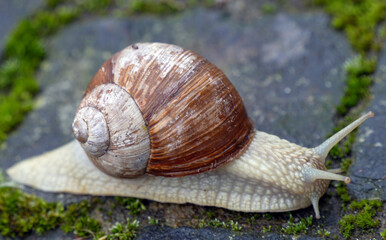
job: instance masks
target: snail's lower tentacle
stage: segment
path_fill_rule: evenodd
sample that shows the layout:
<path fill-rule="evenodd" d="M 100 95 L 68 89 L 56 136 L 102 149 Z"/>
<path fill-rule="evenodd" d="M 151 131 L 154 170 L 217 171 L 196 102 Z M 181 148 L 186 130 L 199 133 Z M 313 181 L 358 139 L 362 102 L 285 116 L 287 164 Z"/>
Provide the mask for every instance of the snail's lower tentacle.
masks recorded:
<path fill-rule="evenodd" d="M 305 167 L 303 170 L 304 177 L 306 182 L 312 183 L 314 181 L 318 179 L 332 180 L 343 181 L 347 184 L 351 182 L 351 179 L 348 177 L 340 175 L 337 174 L 332 171 L 325 171 L 313 168 Z"/>
<path fill-rule="evenodd" d="M 328 169 L 327 171 L 331 173 L 337 173 L 335 174 L 339 173 L 342 173 L 342 169 L 338 168 L 336 169 Z"/>

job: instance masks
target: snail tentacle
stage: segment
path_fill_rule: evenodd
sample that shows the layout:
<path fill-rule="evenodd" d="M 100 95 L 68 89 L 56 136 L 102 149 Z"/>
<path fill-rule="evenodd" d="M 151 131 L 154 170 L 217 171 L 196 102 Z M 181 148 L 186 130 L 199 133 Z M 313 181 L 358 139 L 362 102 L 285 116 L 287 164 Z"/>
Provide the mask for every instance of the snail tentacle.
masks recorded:
<path fill-rule="evenodd" d="M 328 169 L 327 171 L 331 173 L 342 173 L 342 169 L 338 168 L 336 169 Z"/>
<path fill-rule="evenodd" d="M 374 113 L 370 111 L 370 112 L 367 113 L 360 117 L 356 120 L 323 142 L 323 143 L 313 149 L 319 154 L 321 160 L 325 161 L 325 159 L 332 148 L 334 146 L 346 136 L 350 133 L 367 119 L 374 116 Z"/>
<path fill-rule="evenodd" d="M 325 171 L 318 169 L 306 167 L 306 168 L 303 169 L 303 173 L 304 175 L 305 181 L 311 183 L 318 179 L 332 180 L 343 181 L 347 184 L 350 183 L 351 179 L 348 177 L 333 173 L 334 172 Z"/>
<path fill-rule="evenodd" d="M 315 195 L 311 195 L 310 198 L 315 214 L 315 217 L 318 219 L 320 219 L 319 201 L 320 196 Z"/>
<path fill-rule="evenodd" d="M 350 133 L 362 123 L 367 119 L 374 116 L 374 113 L 370 111 L 362 116 L 329 138 L 321 144 L 313 149 L 319 157 L 319 162 L 324 164 L 326 158 L 329 152 L 332 148 L 335 145 L 342 139 Z M 348 177 L 337 174 L 342 171 L 339 169 L 332 169 L 326 171 L 310 167 L 305 167 L 303 170 L 304 177 L 306 182 L 310 182 L 311 183 L 318 179 L 335 180 L 340 181 L 344 181 L 347 185 L 352 180 Z"/>

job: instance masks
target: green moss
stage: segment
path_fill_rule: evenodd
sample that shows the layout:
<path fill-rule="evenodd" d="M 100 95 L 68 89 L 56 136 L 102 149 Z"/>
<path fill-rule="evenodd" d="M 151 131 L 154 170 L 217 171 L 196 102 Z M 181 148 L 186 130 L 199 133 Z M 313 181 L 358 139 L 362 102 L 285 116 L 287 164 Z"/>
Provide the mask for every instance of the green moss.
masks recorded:
<path fill-rule="evenodd" d="M 259 218 L 260 214 L 254 214 L 248 218 L 247 219 L 248 223 L 251 225 L 256 224 L 257 219 Z"/>
<path fill-rule="evenodd" d="M 49 9 L 53 9 L 62 3 L 62 0 L 46 0 L 45 3 L 47 8 Z"/>
<path fill-rule="evenodd" d="M 49 203 L 38 197 L 24 193 L 20 190 L 15 188 L 0 187 L 0 235 L 8 237 L 23 236 L 31 232 L 41 234 L 49 230 L 62 226 L 62 229 L 66 232 L 72 232 L 78 236 L 90 236 L 90 233 L 100 231 L 100 223 L 94 219 L 90 218 L 88 215 L 91 208 L 88 202 L 82 202 L 78 204 L 69 205 L 66 210 L 61 203 Z"/>
<path fill-rule="evenodd" d="M 270 225 L 266 228 L 267 227 L 263 227 L 263 232 L 264 234 L 267 233 L 271 232 L 272 228 L 272 226 Z"/>
<path fill-rule="evenodd" d="M 216 228 L 220 228 L 229 229 L 235 232 L 241 231 L 243 229 L 239 222 L 233 219 L 227 219 L 223 221 L 222 221 L 217 218 L 213 218 L 215 219 L 201 219 L 198 225 L 199 228 L 212 227 Z"/>
<path fill-rule="evenodd" d="M 325 0 L 318 0 L 315 2 L 325 7 L 326 11 L 332 15 L 332 24 L 334 28 L 343 30 L 346 34 L 352 46 L 359 52 L 364 53 L 370 50 L 379 50 L 379 44 L 375 31 L 377 24 L 386 18 L 386 2 L 382 0 L 365 0 L 361 1 L 351 0 L 337 0 L 333 1 Z"/>
<path fill-rule="evenodd" d="M 369 96 L 369 89 L 373 81 L 371 76 L 375 69 L 377 63 L 375 58 L 371 58 L 365 57 L 372 55 L 381 48 L 380 42 L 382 41 L 381 31 L 376 30 L 380 22 L 386 19 L 386 2 L 382 0 L 365 0 L 361 1 L 353 0 L 337 0 L 333 1 L 325 0 L 314 1 L 324 7 L 328 13 L 332 14 L 332 26 L 345 32 L 349 41 L 353 47 L 359 54 L 359 55 L 350 60 L 344 65 L 347 72 L 346 85 L 346 89 L 340 103 L 337 107 L 337 112 L 342 116 L 347 115 L 351 109 Z"/>
<path fill-rule="evenodd" d="M 5 187 L 3 174 L 0 174 L 0 235 L 8 237 L 24 236 L 29 233 L 34 232 L 38 234 L 42 234 L 49 230 L 59 227 L 66 233 L 71 232 L 81 238 L 91 238 L 98 239 L 101 237 L 108 239 L 132 239 L 136 236 L 136 232 L 139 225 L 138 219 L 131 221 L 128 219 L 126 224 L 116 223 L 110 230 L 110 234 L 107 235 L 101 231 L 101 224 L 96 220 L 90 217 L 89 214 L 95 207 L 98 201 L 92 201 L 92 203 L 85 201 L 78 203 L 69 205 L 66 207 L 59 203 L 48 203 L 42 199 L 35 196 L 23 193 L 20 189 Z M 149 224 L 158 224 L 158 220 L 149 218 Z M 239 227 L 237 223 L 233 223 L 232 228 L 236 229 Z M 123 200 L 124 204 L 128 201 Z"/>
<path fill-rule="evenodd" d="M 360 101 L 369 96 L 369 90 L 372 83 L 372 79 L 371 75 L 375 70 L 377 62 L 374 58 L 370 59 L 366 59 L 363 55 L 357 55 L 357 56 L 349 60 L 345 63 L 345 69 L 347 73 L 346 84 L 346 89 L 343 97 L 342 97 L 340 105 L 337 106 L 337 110 L 342 116 L 346 115 L 351 108 L 357 105 Z"/>
<path fill-rule="evenodd" d="M 88 201 L 83 201 L 76 204 L 72 204 L 68 206 L 66 211 L 63 217 L 61 229 L 66 233 L 71 232 L 75 234 L 80 237 L 87 237 L 96 234 L 101 231 L 101 227 L 99 222 L 89 216 L 89 213 L 93 208 Z"/>
<path fill-rule="evenodd" d="M 342 171 L 345 173 L 351 163 L 351 160 L 347 159 L 349 155 L 350 157 L 352 147 L 355 142 L 356 132 L 356 130 L 355 130 L 346 137 L 344 139 L 340 144 L 336 145 L 330 150 L 329 155 L 333 160 L 346 158 L 341 165 Z M 328 137 L 332 136 L 334 134 L 342 129 L 355 120 L 352 116 L 346 116 L 345 118 L 341 120 Z"/>
<path fill-rule="evenodd" d="M 337 187 L 337 191 L 338 197 L 339 195 L 341 199 L 344 204 L 349 204 L 347 203 L 351 202 L 351 198 L 349 194 L 348 195 L 348 191 L 345 183 L 341 182 L 339 182 Z"/>
<path fill-rule="evenodd" d="M 152 217 L 148 216 L 148 223 L 151 225 L 158 225 L 159 224 L 159 220 L 157 219 L 153 219 Z"/>
<path fill-rule="evenodd" d="M 351 203 L 349 208 L 352 210 L 362 210 L 364 209 L 370 211 L 377 210 L 381 210 L 382 206 L 382 201 L 378 200 L 366 200 L 364 199 L 360 201 L 354 201 Z"/>
<path fill-rule="evenodd" d="M 350 77 L 350 76 L 345 80 L 347 81 L 346 85 L 346 89 L 344 95 L 341 99 L 341 100 L 340 104 L 336 108 L 338 113 L 343 116 L 347 114 L 349 110 L 359 104 L 360 101 L 369 96 L 369 89 L 372 83 L 372 77 L 370 76 L 362 76 L 358 77 L 356 76 Z"/>
<path fill-rule="evenodd" d="M 367 59 L 362 56 L 364 55 L 357 55 L 351 59 L 347 60 L 344 65 L 344 67 L 346 71 L 349 76 L 359 76 L 371 74 L 374 72 L 377 65 L 377 63 L 376 59 L 372 58 L 373 59 Z"/>
<path fill-rule="evenodd" d="M 386 229 L 384 229 L 383 232 L 380 233 L 380 234 L 382 238 L 382 239 L 386 239 Z"/>
<path fill-rule="evenodd" d="M 325 229 L 321 229 L 323 230 L 317 230 L 317 235 L 321 236 L 322 237 L 328 238 L 330 236 L 331 232 L 330 232 Z"/>
<path fill-rule="evenodd" d="M 134 0 L 131 7 L 131 11 L 135 13 L 148 14 L 154 14 L 161 15 L 173 13 L 180 11 L 180 7 L 174 1 L 170 1 L 162 0 L 164 1 L 148 0 Z"/>
<path fill-rule="evenodd" d="M 66 209 L 61 203 L 49 203 L 38 197 L 24 193 L 19 189 L 15 187 L 8 187 L 13 184 L 8 184 L 0 170 L 0 235 L 8 237 L 24 236 L 29 233 L 34 232 L 38 234 L 42 234 L 49 230 L 54 229 L 60 226 L 66 232 L 72 232 L 78 236 L 88 237 L 93 233 L 100 232 L 100 223 L 94 219 L 88 217 L 92 207 L 89 202 L 85 201 L 75 204 L 68 205 Z"/>
<path fill-rule="evenodd" d="M 142 211 L 146 210 L 146 208 L 142 201 L 140 199 L 134 198 L 116 197 L 115 196 L 115 200 L 120 204 L 126 207 L 131 215 L 139 215 Z"/>
<path fill-rule="evenodd" d="M 61 221 L 61 217 L 64 212 L 63 206 L 61 204 L 53 203 L 48 203 L 34 196 L 22 193 L 22 191 L 16 188 L 0 187 L 0 235 L 9 237 L 22 236 L 32 231 L 40 234 L 56 227 Z"/>
<path fill-rule="evenodd" d="M 268 213 L 264 213 L 263 216 L 263 218 L 267 220 L 271 220 L 272 218 L 272 214 Z"/>
<path fill-rule="evenodd" d="M 271 3 L 266 3 L 262 5 L 262 9 L 263 13 L 268 14 L 274 14 L 277 10 L 277 6 L 275 4 Z"/>
<path fill-rule="evenodd" d="M 355 212 L 352 214 L 348 214 L 344 216 L 339 222 L 341 232 L 345 238 L 350 238 L 355 230 L 360 234 L 364 233 L 371 230 L 372 228 L 376 228 L 380 226 L 379 220 L 375 218 L 377 213 L 382 206 L 382 202 L 378 200 L 363 200 L 359 202 L 354 201 L 349 205 L 349 209 L 353 210 Z"/>
<path fill-rule="evenodd" d="M 216 215 L 216 214 L 213 210 L 209 209 L 211 210 L 204 210 L 204 214 L 210 219 L 214 219 Z"/>
<path fill-rule="evenodd" d="M 229 224 L 230 226 L 232 231 L 241 231 L 242 229 L 242 228 L 238 223 L 238 222 L 231 220 L 229 220 Z"/>
<path fill-rule="evenodd" d="M 358 105 L 360 101 L 361 101 L 370 95 L 370 87 L 372 83 L 372 77 L 370 76 L 363 75 L 361 76 L 349 76 L 346 80 L 346 89 L 344 94 L 339 105 L 337 107 L 337 111 L 339 114 L 343 116 L 347 114 L 350 109 Z"/>
<path fill-rule="evenodd" d="M 137 220 L 130 221 L 130 219 L 127 219 L 127 223 L 124 225 L 123 225 L 120 223 L 116 223 L 110 230 L 111 233 L 107 235 L 105 239 L 108 240 L 117 240 L 115 239 L 122 240 L 126 240 L 133 239 L 136 237 L 136 233 L 139 226 L 139 221 Z"/>
<path fill-rule="evenodd" d="M 113 5 L 114 1 L 112 0 L 84 0 L 79 6 L 84 10 L 82 11 L 91 12 L 97 12 L 102 13 L 107 12 L 108 9 Z"/>
<path fill-rule="evenodd" d="M 352 162 L 352 159 L 350 158 L 345 158 L 341 163 L 341 169 L 343 173 L 346 173 L 348 169 Z"/>
<path fill-rule="evenodd" d="M 307 234 L 308 227 L 312 226 L 313 217 L 312 215 L 308 217 L 304 218 L 301 218 L 299 222 L 295 223 L 293 218 L 292 215 L 293 214 L 290 214 L 290 218 L 288 222 L 287 223 L 288 226 L 285 228 L 283 228 L 282 227 L 281 232 L 289 235 L 297 235 L 301 233 L 303 234 Z"/>
<path fill-rule="evenodd" d="M 344 151 L 337 145 L 336 145 L 330 150 L 329 154 L 332 159 L 342 159 L 340 158 L 344 157 Z"/>

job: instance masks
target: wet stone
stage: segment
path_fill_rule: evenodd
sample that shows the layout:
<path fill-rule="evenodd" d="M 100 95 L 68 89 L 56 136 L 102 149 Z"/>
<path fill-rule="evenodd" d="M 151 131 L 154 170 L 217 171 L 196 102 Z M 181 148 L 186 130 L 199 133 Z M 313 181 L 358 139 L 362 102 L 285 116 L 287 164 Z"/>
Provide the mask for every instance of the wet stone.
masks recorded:
<path fill-rule="evenodd" d="M 175 239 L 178 235 L 178 239 L 182 239 L 199 240 L 208 239 L 214 240 L 229 239 L 229 238 L 237 240 L 250 240 L 257 239 L 258 236 L 250 234 L 241 235 L 241 234 L 233 232 L 229 230 L 208 228 L 199 229 L 195 229 L 184 227 L 173 229 L 175 228 L 165 227 L 151 226 L 143 229 L 139 234 L 138 240 L 152 240 Z M 289 238 L 282 238 L 275 234 L 269 234 L 267 237 L 274 240 L 277 239 L 291 239 Z"/>

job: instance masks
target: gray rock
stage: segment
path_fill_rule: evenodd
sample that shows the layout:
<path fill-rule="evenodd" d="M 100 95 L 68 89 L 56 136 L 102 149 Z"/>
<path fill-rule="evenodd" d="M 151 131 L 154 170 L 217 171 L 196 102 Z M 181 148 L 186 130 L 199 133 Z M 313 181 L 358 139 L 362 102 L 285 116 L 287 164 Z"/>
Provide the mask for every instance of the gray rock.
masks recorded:
<path fill-rule="evenodd" d="M 386 52 L 386 43 L 385 43 L 378 62 L 378 67 L 375 76 L 375 82 L 372 89 L 373 98 L 368 109 L 375 113 L 375 117 L 371 119 L 361 127 L 358 136 L 357 143 L 354 148 L 355 154 L 355 160 L 349 170 L 349 172 L 352 182 L 347 186 L 352 196 L 359 199 L 380 199 L 384 201 L 386 200 L 386 140 L 385 136 L 386 128 Z"/>
<path fill-rule="evenodd" d="M 42 7 L 44 0 L 11 0 L 13 1 L 5 0 L 0 0 L 0 56 L 1 58 L 4 47 L 4 44 L 7 36 L 13 29 L 18 21 L 32 13 L 40 7 Z"/>
<path fill-rule="evenodd" d="M 6 146 L 0 153 L 0 167 L 4 169 L 25 158 L 56 148 L 72 139 L 71 125 L 75 110 L 89 81 L 101 64 L 115 52 L 130 44 L 141 41 L 155 41 L 173 43 L 195 51 L 207 58 L 222 69 L 234 84 L 243 98 L 248 112 L 259 130 L 265 131 L 305 146 L 312 147 L 322 142 L 333 127 L 334 107 L 338 104 L 344 89 L 342 63 L 353 54 L 346 40 L 342 35 L 331 30 L 327 16 L 321 13 L 279 14 L 266 16 L 256 19 L 250 18 L 246 21 L 230 16 L 226 16 L 219 10 L 195 9 L 184 13 L 162 18 L 147 16 L 124 19 L 109 17 L 88 19 L 72 24 L 51 39 L 48 48 L 48 55 L 38 75 L 41 92 L 37 100 L 37 105 L 17 130 L 7 139 Z M 224 230 L 209 229 L 195 230 L 189 228 L 167 229 L 161 227 L 165 237 L 183 239 L 189 236 L 219 236 L 229 238 L 235 234 Z M 326 217 L 325 226 L 336 232 L 337 214 L 336 198 L 324 197 L 321 202 L 321 213 Z M 76 202 L 90 197 L 65 194 L 44 193 L 27 187 L 26 191 L 40 196 L 50 201 Z M 156 237 L 153 228 L 145 229 L 140 231 L 139 238 L 146 239 L 146 235 Z M 312 208 L 298 211 L 305 216 L 313 214 Z M 239 239 L 250 239 L 247 235 Z"/>
<path fill-rule="evenodd" d="M 245 240 L 267 239 L 272 240 L 279 240 L 294 239 L 290 236 L 279 235 L 275 233 L 268 233 L 263 235 L 265 236 L 260 236 L 256 234 L 248 233 L 233 232 L 230 230 L 225 229 L 211 228 L 195 229 L 186 227 L 182 227 L 175 229 L 169 227 L 149 226 L 151 227 L 146 227 L 141 230 L 138 235 L 138 240 L 155 240 L 178 239 L 201 240 L 220 240 L 224 239 Z M 304 239 L 311 240 L 321 238 L 307 236 L 305 237 L 300 236 L 295 239 L 303 240 Z"/>
<path fill-rule="evenodd" d="M 202 240 L 219 240 L 223 239 L 246 240 L 250 240 L 257 239 L 258 236 L 250 234 L 241 234 L 237 232 L 233 232 L 229 230 L 224 229 L 206 228 L 201 229 L 197 229 L 182 227 L 175 229 L 168 227 L 151 226 L 143 229 L 139 232 L 137 240 L 154 240 L 177 239 Z M 268 239 L 276 240 L 281 239 L 291 239 L 288 237 L 280 237 L 275 234 L 267 234 Z"/>

